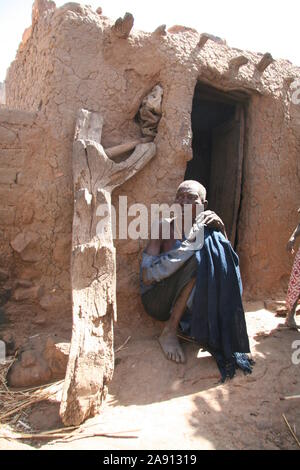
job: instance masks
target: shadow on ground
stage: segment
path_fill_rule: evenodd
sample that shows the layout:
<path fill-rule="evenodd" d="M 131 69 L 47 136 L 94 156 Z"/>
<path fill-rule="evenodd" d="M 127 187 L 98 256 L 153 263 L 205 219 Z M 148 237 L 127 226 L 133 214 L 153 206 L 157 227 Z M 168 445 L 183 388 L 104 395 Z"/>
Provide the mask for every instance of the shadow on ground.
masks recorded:
<path fill-rule="evenodd" d="M 256 364 L 252 374 L 245 376 L 240 370 L 234 379 L 223 384 L 219 384 L 219 372 L 214 359 L 205 353 L 198 357 L 198 346 L 190 343 L 183 344 L 188 361 L 183 365 L 177 365 L 165 359 L 155 334 L 143 338 L 133 334 L 130 340 L 116 355 L 116 366 L 113 380 L 109 387 L 109 393 L 100 415 L 87 421 L 82 427 L 83 431 L 134 432 L 136 438 L 76 438 L 71 442 L 56 441 L 50 442 L 31 442 L 31 446 L 48 449 L 150 449 L 299 449 L 283 418 L 283 412 L 299 439 L 300 432 L 300 413 L 299 400 L 282 401 L 281 397 L 300 394 L 300 365 L 292 364 L 293 342 L 300 339 L 299 332 L 280 328 L 285 320 L 262 308 L 262 303 L 248 307 L 246 316 L 251 348 Z M 59 404 L 41 403 L 30 412 L 29 421 L 34 430 L 42 430 L 59 425 Z M 124 343 L 125 337 L 118 337 L 118 346 Z"/>
<path fill-rule="evenodd" d="M 156 338 L 133 341 L 117 355 L 115 375 L 109 390 L 111 398 L 109 407 L 142 407 L 162 403 L 170 414 L 184 415 L 184 421 L 189 442 L 206 441 L 214 448 L 237 449 L 294 449 L 298 448 L 283 419 L 283 412 L 292 426 L 300 432 L 300 416 L 299 401 L 282 401 L 281 397 L 300 394 L 300 384 L 299 365 L 294 365 L 291 359 L 293 351 L 291 343 L 300 338 L 299 332 L 282 328 L 284 319 L 276 318 L 274 314 L 255 305 L 247 314 L 247 322 L 252 352 L 256 363 L 252 375 L 245 376 L 240 370 L 234 379 L 223 384 L 219 384 L 219 373 L 214 359 L 206 354 L 197 357 L 198 349 L 195 344 L 184 344 L 187 361 L 185 365 L 174 364 L 165 359 Z M 166 418 L 171 422 L 175 419 L 170 419 L 166 411 Z M 189 405 L 185 406 L 188 399 Z"/>

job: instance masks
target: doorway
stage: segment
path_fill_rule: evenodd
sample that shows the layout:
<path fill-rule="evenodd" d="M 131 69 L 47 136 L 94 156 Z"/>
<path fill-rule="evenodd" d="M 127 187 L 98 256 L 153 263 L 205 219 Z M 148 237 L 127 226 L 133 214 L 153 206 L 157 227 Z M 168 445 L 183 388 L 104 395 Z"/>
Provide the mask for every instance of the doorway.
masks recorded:
<path fill-rule="evenodd" d="M 192 144 L 193 154 L 192 160 L 188 162 L 184 179 L 195 179 L 205 186 L 207 190 L 208 208 L 216 212 L 224 221 L 228 237 L 234 247 L 236 242 L 236 232 L 241 196 L 242 174 L 244 151 L 245 119 L 245 112 L 247 97 L 241 92 L 224 92 L 198 82 L 195 88 L 191 118 L 192 122 L 193 140 Z"/>

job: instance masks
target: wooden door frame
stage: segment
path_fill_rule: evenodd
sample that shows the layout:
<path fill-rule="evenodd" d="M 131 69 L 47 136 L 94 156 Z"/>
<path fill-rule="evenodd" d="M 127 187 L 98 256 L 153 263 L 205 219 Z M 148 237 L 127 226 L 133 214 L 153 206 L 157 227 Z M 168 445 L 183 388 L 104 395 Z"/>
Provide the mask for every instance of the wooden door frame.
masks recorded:
<path fill-rule="evenodd" d="M 195 96 L 200 100 L 230 104 L 236 107 L 234 119 L 241 121 L 240 128 L 241 135 L 239 141 L 239 154 L 243 156 L 238 159 L 237 176 L 237 180 L 238 184 L 235 185 L 234 209 L 233 224 L 231 231 L 233 244 L 235 245 L 237 240 L 237 234 L 238 220 L 242 195 L 243 179 L 243 167 L 246 150 L 246 123 L 247 109 L 251 95 L 244 90 L 230 89 L 232 90 L 222 90 L 200 80 L 195 85 L 194 100 Z M 229 121 L 224 123 L 225 126 L 229 124 Z"/>

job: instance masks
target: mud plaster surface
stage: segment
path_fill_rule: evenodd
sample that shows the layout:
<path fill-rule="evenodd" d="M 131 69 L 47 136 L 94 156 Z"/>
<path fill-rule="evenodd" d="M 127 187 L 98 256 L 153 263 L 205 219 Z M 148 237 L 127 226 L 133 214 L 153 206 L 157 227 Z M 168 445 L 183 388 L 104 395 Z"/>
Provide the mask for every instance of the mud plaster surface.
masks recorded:
<path fill-rule="evenodd" d="M 296 223 L 299 197 L 299 178 L 300 108 L 292 103 L 289 84 L 300 75 L 300 70 L 287 61 L 277 60 L 261 75 L 255 67 L 262 55 L 208 41 L 202 49 L 197 46 L 200 32 L 184 29 L 164 36 L 133 30 L 127 40 L 118 39 L 111 33 L 112 21 L 92 10 L 72 3 L 56 9 L 51 6 L 37 18 L 31 30 L 26 33 L 8 73 L 6 82 L 7 106 L 38 113 L 28 135 L 33 152 L 26 153 L 23 166 L 19 159 L 14 163 L 3 154 L 1 166 L 7 175 L 0 188 L 6 199 L 6 225 L 1 228 L 5 242 L 3 260 L 13 276 L 32 281 L 35 287 L 41 287 L 44 293 L 33 301 L 59 324 L 65 318 L 65 325 L 71 325 L 70 276 L 69 268 L 73 208 L 71 154 L 76 114 L 81 107 L 101 112 L 104 118 L 103 147 L 122 143 L 140 136 L 139 126 L 134 119 L 143 98 L 158 82 L 164 88 L 163 111 L 156 139 L 157 155 L 146 168 L 114 193 L 113 202 L 117 206 L 118 196 L 127 195 L 129 204 L 140 202 L 149 207 L 151 203 L 172 203 L 176 186 L 183 180 L 187 162 L 192 156 L 191 110 L 195 86 L 198 80 L 223 90 L 238 90 L 249 94 L 249 105 L 247 109 L 243 191 L 238 229 L 238 246 L 245 291 L 251 299 L 279 293 L 286 289 L 292 260 L 285 251 L 286 240 Z M 120 324 L 134 328 L 144 317 L 138 291 L 139 260 L 146 240 L 117 240 L 117 299 Z M 23 260 L 18 253 L 13 253 L 9 244 L 17 234 L 29 232 L 32 238 L 31 245 L 37 259 Z M 243 53 L 250 61 L 238 71 L 230 67 L 230 61 Z M 21 131 L 19 146 L 21 150 L 28 145 Z M 24 205 L 28 208 L 23 222 L 19 215 Z M 23 176 L 10 182 L 13 170 Z M 22 199 L 14 200 L 16 192 L 23 189 Z M 15 129 L 2 120 L 8 132 Z"/>
<path fill-rule="evenodd" d="M 291 358 L 293 341 L 300 338 L 299 333 L 278 328 L 284 321 L 265 309 L 259 302 L 247 303 L 247 322 L 252 350 L 256 363 L 252 376 L 244 376 L 240 371 L 233 380 L 223 385 L 218 384 L 218 371 L 213 359 L 204 353 L 197 359 L 198 348 L 194 345 L 185 343 L 185 350 L 187 354 L 187 364 L 182 366 L 171 363 L 164 359 L 155 335 L 150 335 L 142 340 L 133 336 L 127 344 L 116 356 L 116 369 L 107 400 L 100 415 L 86 422 L 81 428 L 81 432 L 88 433 L 125 431 L 136 430 L 137 439 L 117 439 L 98 437 L 77 439 L 70 442 L 48 442 L 18 443 L 14 441 L 0 440 L 0 448 L 83 449 L 285 449 L 297 449 L 297 445 L 291 436 L 282 417 L 283 412 L 299 438 L 300 432 L 300 409 L 295 400 L 281 401 L 279 397 L 299 394 L 300 386 L 299 365 L 292 365 Z M 29 422 L 34 430 L 44 430 L 60 426 L 57 402 L 46 402 L 35 407 L 29 415 Z M 118 340 L 120 346 L 126 338 L 119 336 Z"/>
<path fill-rule="evenodd" d="M 199 80 L 223 90 L 235 89 L 251 93 L 247 113 L 243 192 L 238 232 L 238 246 L 245 292 L 249 297 L 256 298 L 286 289 L 292 259 L 285 251 L 286 240 L 297 221 L 296 209 L 299 202 L 299 181 L 300 117 L 299 106 L 292 105 L 288 79 L 300 77 L 299 69 L 282 59 L 271 65 L 261 77 L 254 68 L 261 55 L 244 51 L 250 62 L 235 74 L 228 65 L 241 51 L 209 41 L 203 49 L 198 48 L 199 33 L 191 30 L 161 37 L 134 30 L 128 40 L 121 42 L 110 35 L 112 22 L 87 8 L 70 4 L 41 16 L 21 45 L 7 78 L 7 106 L 28 111 L 1 112 L 1 176 L 0 193 L 4 202 L 1 214 L 1 262 L 10 275 L 10 279 L 30 283 L 29 298 L 21 302 L 9 302 L 5 307 L 6 330 L 17 336 L 16 343 L 21 344 L 28 335 L 60 332 L 69 339 L 71 324 L 70 277 L 69 267 L 73 207 L 71 150 L 77 111 L 82 107 L 102 112 L 105 120 L 103 146 L 115 145 L 138 136 L 139 130 L 134 118 L 142 99 L 156 83 L 164 87 L 163 113 L 156 140 L 157 156 L 143 171 L 115 193 L 114 202 L 121 195 L 128 195 L 128 205 L 134 202 L 153 203 L 172 201 L 176 187 L 183 179 L 187 161 L 191 158 L 191 127 L 190 116 L 195 84 Z M 291 342 L 300 335 L 287 331 L 274 332 L 267 338 L 253 339 L 255 332 L 274 330 L 279 321 L 256 306 L 247 316 L 257 364 L 251 377 L 240 376 L 227 385 L 216 386 L 218 374 L 212 358 L 195 359 L 195 347 L 188 345 L 188 364 L 184 367 L 171 364 L 163 358 L 156 339 L 160 327 L 144 315 L 138 292 L 138 265 L 144 241 L 120 240 L 117 244 L 117 285 L 119 322 L 116 326 L 116 348 L 131 334 L 127 348 L 118 353 L 114 378 L 110 388 L 110 399 L 95 422 L 99 429 L 116 431 L 140 428 L 138 440 L 108 440 L 100 438 L 55 444 L 56 447 L 101 448 L 295 448 L 281 416 L 283 410 L 298 430 L 300 421 L 295 402 L 279 402 L 279 394 L 299 394 L 299 366 L 291 365 Z M 32 420 L 44 429 L 43 414 L 55 425 L 57 406 L 50 409 L 35 409 Z M 13 250 L 11 244 L 20 235 L 29 242 L 21 251 L 22 240 L 18 238 L 19 252 Z M 13 297 L 18 287 L 11 286 Z M 55 445 L 42 443 L 42 448 Z M 170 429 L 176 429 L 170 439 Z M 0 446 L 15 445 L 1 442 Z"/>

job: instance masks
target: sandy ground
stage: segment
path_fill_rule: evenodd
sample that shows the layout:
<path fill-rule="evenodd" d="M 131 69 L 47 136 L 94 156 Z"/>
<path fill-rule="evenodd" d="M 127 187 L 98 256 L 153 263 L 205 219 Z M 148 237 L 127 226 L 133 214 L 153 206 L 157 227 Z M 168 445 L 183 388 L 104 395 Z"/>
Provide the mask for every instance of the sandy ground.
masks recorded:
<path fill-rule="evenodd" d="M 283 412 L 300 440 L 300 400 L 279 400 L 282 396 L 300 395 L 300 365 L 292 364 L 292 343 L 300 338 L 300 332 L 279 328 L 285 321 L 263 308 L 263 303 L 246 303 L 246 316 L 252 353 L 256 363 L 252 375 L 246 376 L 241 372 L 232 380 L 224 384 L 218 383 L 219 375 L 215 362 L 207 353 L 198 353 L 197 345 L 184 343 L 187 360 L 186 365 L 177 365 L 165 360 L 155 335 L 143 339 L 132 337 L 126 346 L 116 354 L 116 366 L 114 378 L 109 388 L 109 393 L 101 414 L 85 423 L 72 440 L 32 441 L 25 443 L 9 439 L 0 439 L 0 449 L 104 449 L 108 450 L 169 449 L 299 449 L 283 418 Z M 45 430 L 61 426 L 58 411 L 60 402 L 45 402 L 35 406 L 29 414 L 28 421 L 33 430 Z M 83 434 L 121 432 L 134 438 L 83 437 Z"/>

